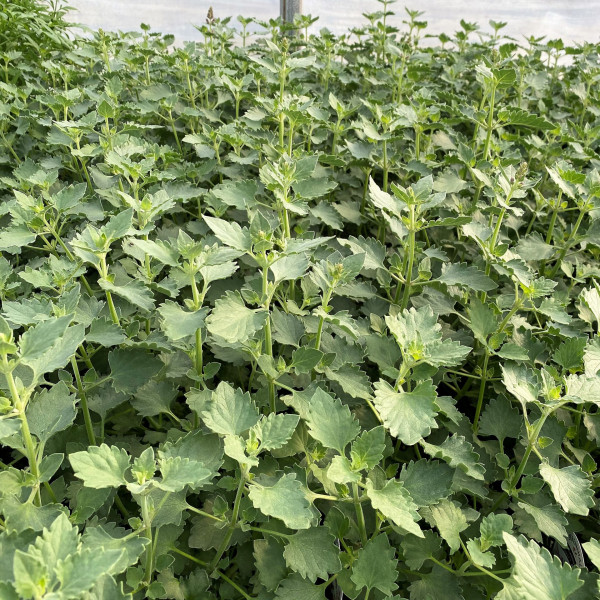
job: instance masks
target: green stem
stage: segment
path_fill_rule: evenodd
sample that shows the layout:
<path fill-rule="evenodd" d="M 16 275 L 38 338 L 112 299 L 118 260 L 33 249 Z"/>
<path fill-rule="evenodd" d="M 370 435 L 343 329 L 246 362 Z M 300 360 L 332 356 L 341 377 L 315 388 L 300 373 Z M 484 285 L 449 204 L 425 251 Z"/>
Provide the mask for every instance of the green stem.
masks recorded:
<path fill-rule="evenodd" d="M 561 250 L 558 257 L 556 262 L 550 274 L 550 277 L 553 278 L 557 273 L 563 259 L 573 243 L 578 230 L 587 211 L 587 203 L 580 209 L 580 213 L 576 222 L 565 244 Z"/>
<path fill-rule="evenodd" d="M 265 337 L 265 342 L 264 351 L 268 356 L 273 357 L 272 338 L 270 311 L 270 298 L 268 292 L 268 267 L 264 266 L 262 273 L 262 295 L 265 309 L 267 312 L 267 316 L 264 329 Z M 268 382 L 269 402 L 270 411 L 273 413 L 276 412 L 276 406 L 275 385 L 272 379 L 267 375 Z"/>
<path fill-rule="evenodd" d="M 4 368 L 3 371 L 9 387 L 14 407 L 18 412 L 21 423 L 21 431 L 29 464 L 30 470 L 35 479 L 34 488 L 36 491 L 36 502 L 39 506 L 41 503 L 39 484 L 40 475 L 37 460 L 36 447 L 30 431 L 25 411 L 26 404 L 21 398 L 10 368 L 6 354 L 2 358 Z"/>
<path fill-rule="evenodd" d="M 552 410 L 544 409 L 538 421 L 535 426 L 533 431 L 529 437 L 527 446 L 524 455 L 510 484 L 510 491 L 514 490 L 520 479 L 526 467 L 528 460 L 540 434 L 542 428 L 547 418 L 551 414 Z"/>
<path fill-rule="evenodd" d="M 82 382 L 79 369 L 75 355 L 71 359 L 71 363 L 75 377 L 82 408 L 87 436 L 88 438 L 89 444 L 94 446 L 97 444 L 87 400 L 87 396 Z"/>
<path fill-rule="evenodd" d="M 361 540 L 363 547 L 367 542 L 367 536 L 364 515 L 361 504 L 359 494 L 359 489 L 357 483 L 352 483 L 353 496 L 353 500 L 356 512 L 357 522 Z"/>
<path fill-rule="evenodd" d="M 387 141 L 385 138 L 383 141 L 383 191 L 386 192 L 388 191 L 388 168 L 387 145 Z"/>
<path fill-rule="evenodd" d="M 481 412 L 483 404 L 485 389 L 487 381 L 487 373 L 488 363 L 490 355 L 488 350 L 486 346 L 482 370 L 478 400 L 475 413 L 473 427 L 473 431 L 476 436 L 478 430 L 479 424 L 479 419 Z"/>
<path fill-rule="evenodd" d="M 153 548 L 153 540 L 151 522 L 148 504 L 148 496 L 144 495 L 141 500 L 142 517 L 145 528 L 146 536 L 149 541 L 146 551 L 146 559 L 144 581 L 149 585 L 151 581 L 153 570 L 154 555 Z"/>
<path fill-rule="evenodd" d="M 202 377 L 203 371 L 203 362 L 202 339 L 202 333 L 200 328 L 197 328 L 195 335 L 195 366 L 196 372 L 199 377 Z"/>
<path fill-rule="evenodd" d="M 403 310 L 407 309 L 411 289 L 412 273 L 414 264 L 416 228 L 415 219 L 415 210 L 412 204 L 409 206 L 410 214 L 410 223 L 408 245 L 408 262 L 405 277 L 405 282 L 403 296 L 401 304 L 401 309 Z"/>
<path fill-rule="evenodd" d="M 228 530 L 220 545 L 214 558 L 210 564 L 210 571 L 212 572 L 216 568 L 224 553 L 229 545 L 237 524 L 245 482 L 245 474 L 241 470 L 240 477 L 234 502 L 232 516 Z"/>
<path fill-rule="evenodd" d="M 484 148 L 484 160 L 487 160 L 489 155 L 489 150 L 493 128 L 493 119 L 495 99 L 496 89 L 496 85 L 492 85 L 492 90 L 489 107 L 489 112 L 488 117 L 486 138 Z"/>

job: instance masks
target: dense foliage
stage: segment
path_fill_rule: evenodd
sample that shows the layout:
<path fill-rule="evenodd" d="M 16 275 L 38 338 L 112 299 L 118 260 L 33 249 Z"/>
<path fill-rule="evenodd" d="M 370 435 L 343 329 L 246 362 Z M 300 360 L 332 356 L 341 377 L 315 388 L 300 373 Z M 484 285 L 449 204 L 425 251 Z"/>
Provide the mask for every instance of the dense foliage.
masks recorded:
<path fill-rule="evenodd" d="M 211 13 L 201 29 L 205 42 L 174 45 L 170 35 L 96 33 L 87 39 L 66 31 L 61 8 L 23 0 L 4 11 L 0 40 L 0 300 L 0 453 L 0 598 L 351 599 L 578 600 L 597 597 L 600 560 L 596 465 L 600 435 L 600 295 L 599 60 L 597 44 L 574 47 L 532 38 L 521 43 L 502 37 L 502 22 L 487 36 L 463 20 L 458 32 L 423 43 L 425 23 L 410 10 L 400 31 L 390 25 L 389 1 L 348 36 L 307 35 L 311 18 L 302 18 L 297 36 L 285 35 L 279 22 L 262 23 L 263 35 L 247 37 L 256 24 L 240 17 L 237 30 Z"/>

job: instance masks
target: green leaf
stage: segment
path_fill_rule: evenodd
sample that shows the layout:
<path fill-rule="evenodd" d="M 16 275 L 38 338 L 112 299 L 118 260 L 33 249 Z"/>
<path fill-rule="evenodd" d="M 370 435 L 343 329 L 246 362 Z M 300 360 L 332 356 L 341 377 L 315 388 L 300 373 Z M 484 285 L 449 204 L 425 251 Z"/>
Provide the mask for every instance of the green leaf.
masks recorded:
<path fill-rule="evenodd" d="M 294 368 L 297 373 L 310 373 L 319 363 L 325 354 L 317 349 L 305 346 L 293 351 L 292 356 L 292 363 L 290 364 L 290 368 Z"/>
<path fill-rule="evenodd" d="M 558 558 L 552 556 L 545 548 L 541 548 L 533 541 L 527 542 L 524 537 L 517 538 L 504 532 L 504 539 L 513 561 L 513 571 L 510 577 L 504 582 L 503 597 L 507 599 L 517 598 L 521 600 L 565 600 L 584 584 L 579 577 L 580 569 L 572 569 L 567 565 L 563 565 Z"/>
<path fill-rule="evenodd" d="M 385 430 L 381 425 L 368 431 L 364 431 L 352 444 L 350 454 L 352 461 L 352 468 L 358 470 L 364 469 L 369 470 L 378 465 L 383 458 L 383 453 L 385 449 Z"/>
<path fill-rule="evenodd" d="M 439 531 L 442 537 L 447 543 L 452 554 L 460 548 L 460 533 L 466 529 L 468 525 L 467 520 L 461 508 L 456 502 L 449 500 L 442 500 L 441 502 L 429 508 L 433 522 Z"/>
<path fill-rule="evenodd" d="M 491 400 L 486 406 L 480 418 L 479 435 L 486 436 L 493 436 L 500 440 L 508 438 L 518 438 L 523 424 L 523 420 L 520 414 L 512 405 L 510 401 L 503 397 L 498 397 Z"/>
<path fill-rule="evenodd" d="M 468 312 L 470 320 L 470 327 L 476 337 L 482 344 L 486 344 L 487 337 L 496 331 L 497 327 L 497 320 L 494 312 L 489 306 L 485 305 L 476 299 L 472 299 L 470 303 Z"/>
<path fill-rule="evenodd" d="M 540 383 L 535 373 L 523 365 L 517 365 L 513 363 L 509 363 L 506 365 L 501 365 L 503 376 L 503 382 L 507 389 L 513 396 L 519 400 L 524 410 L 528 403 L 536 403 L 541 392 Z"/>
<path fill-rule="evenodd" d="M 375 384 L 375 397 L 373 402 L 383 420 L 385 427 L 389 430 L 391 435 L 401 440 L 404 444 L 413 445 L 431 433 L 431 429 L 437 427 L 435 418 L 437 414 L 436 397 L 436 391 L 431 381 L 426 381 L 418 384 L 412 392 L 397 392 L 386 382 L 382 380 Z"/>
<path fill-rule="evenodd" d="M 395 553 L 389 542 L 387 535 L 381 533 L 374 538 L 370 539 L 367 543 L 358 553 L 358 557 L 353 564 L 351 579 L 359 590 L 365 588 L 369 591 L 377 589 L 387 596 L 391 596 L 397 588 L 396 581 L 398 574 L 396 569 L 397 561 L 394 557 Z"/>
<path fill-rule="evenodd" d="M 421 460 L 403 465 L 399 478 L 417 506 L 422 507 L 434 504 L 447 497 L 451 494 L 451 488 L 454 473 L 450 467 L 444 463 L 437 461 L 430 461 L 422 458 Z"/>
<path fill-rule="evenodd" d="M 19 346 L 21 357 L 21 361 L 25 364 L 30 364 L 36 359 L 40 357 L 54 345 L 65 332 L 72 318 L 70 315 L 58 318 L 53 318 L 42 322 L 28 329 L 21 337 L 19 341 Z"/>
<path fill-rule="evenodd" d="M 64 187 L 55 194 L 53 195 L 52 200 L 56 208 L 59 212 L 63 212 L 75 207 L 81 200 L 84 196 L 87 189 L 86 183 L 79 183 Z"/>
<path fill-rule="evenodd" d="M 540 466 L 540 473 L 551 489 L 555 498 L 565 511 L 574 514 L 585 516 L 589 515 L 589 508 L 595 507 L 594 494 L 591 488 L 591 483 L 585 474 L 577 464 L 562 468 L 555 468 L 551 466 L 545 461 Z"/>
<path fill-rule="evenodd" d="M 335 371 L 329 368 L 325 370 L 325 375 L 330 381 L 334 381 L 341 387 L 344 392 L 354 398 L 360 398 L 369 401 L 372 397 L 372 390 L 370 380 L 367 374 L 358 367 L 354 365 L 345 364 Z"/>
<path fill-rule="evenodd" d="M 295 193 L 300 197 L 304 199 L 310 199 L 319 198 L 326 195 L 332 191 L 338 186 L 337 182 L 324 178 L 315 178 L 311 177 L 303 180 L 295 182 L 292 186 Z"/>
<path fill-rule="evenodd" d="M 154 309 L 154 301 L 152 293 L 141 280 L 132 280 L 124 285 L 117 285 L 105 279 L 101 278 L 98 283 L 102 289 L 123 298 L 132 304 L 146 311 L 150 311 Z"/>
<path fill-rule="evenodd" d="M 484 551 L 491 547 L 503 545 L 504 541 L 503 536 L 504 532 L 511 533 L 513 526 L 513 521 L 509 514 L 497 513 L 491 513 L 482 519 L 480 526 L 480 533 L 481 549 Z"/>
<path fill-rule="evenodd" d="M 56 571 L 58 579 L 61 584 L 60 592 L 62 598 L 79 598 L 83 592 L 89 590 L 104 574 L 110 574 L 121 559 L 124 551 L 123 549 L 104 549 L 99 553 L 88 548 L 80 552 L 69 556 L 65 561 L 60 563 Z"/>
<path fill-rule="evenodd" d="M 588 376 L 595 376 L 600 369 L 600 339 L 597 335 L 594 339 L 589 342 L 585 349 L 583 359 L 585 370 L 585 374 Z"/>
<path fill-rule="evenodd" d="M 286 526 L 292 529 L 308 529 L 313 521 L 313 514 L 310 503 L 306 497 L 304 488 L 301 483 L 297 481 L 294 473 L 283 474 L 280 478 L 262 477 L 254 479 L 249 486 L 249 496 L 252 504 L 264 514 L 282 520 Z"/>
<path fill-rule="evenodd" d="M 439 598 L 446 600 L 464 600 L 460 583 L 460 579 L 454 576 L 447 570 L 437 565 L 436 564 L 431 572 L 423 575 L 409 586 L 410 596 L 411 600 L 436 600 Z"/>
<path fill-rule="evenodd" d="M 405 531 L 418 537 L 422 537 L 423 533 L 417 523 L 421 518 L 417 511 L 417 506 L 413 501 L 409 493 L 406 489 L 401 481 L 392 479 L 387 481 L 385 485 L 382 489 L 378 490 L 374 488 L 370 480 L 367 480 L 367 492 L 372 504 L 373 508 L 381 512 L 390 521 Z"/>
<path fill-rule="evenodd" d="M 269 314 L 261 309 L 249 309 L 245 305 L 239 292 L 228 292 L 215 302 L 215 306 L 207 320 L 207 329 L 213 335 L 223 339 L 230 344 L 241 344 L 245 342 L 264 326 Z"/>
<path fill-rule="evenodd" d="M 309 266 L 309 261 L 307 256 L 303 254 L 291 254 L 293 255 L 284 256 L 280 258 L 271 265 L 270 269 L 273 274 L 274 278 L 276 284 L 288 280 L 293 280 L 303 277 Z"/>
<path fill-rule="evenodd" d="M 74 471 L 75 476 L 83 480 L 84 486 L 97 489 L 109 487 L 116 488 L 127 483 L 125 474 L 130 465 L 130 457 L 126 451 L 113 446 L 103 444 L 99 446 L 91 446 L 85 451 L 76 452 L 69 455 L 69 460 Z"/>
<path fill-rule="evenodd" d="M 325 591 L 324 586 L 316 585 L 294 573 L 282 581 L 280 586 L 276 589 L 276 598 L 283 600 L 326 600 Z"/>
<path fill-rule="evenodd" d="M 496 288 L 497 284 L 476 267 L 467 265 L 466 263 L 445 264 L 442 270 L 442 275 L 436 280 L 450 286 L 462 286 L 467 287 L 476 291 L 483 291 L 487 292 Z"/>
<path fill-rule="evenodd" d="M 137 391 L 154 376 L 158 374 L 163 364 L 158 357 L 149 354 L 144 350 L 140 348 L 119 348 L 110 352 L 108 356 L 108 361 L 111 368 L 111 375 L 114 389 L 118 392 L 123 392 L 132 393 Z"/>
<path fill-rule="evenodd" d="M 567 546 L 567 532 L 565 527 L 568 523 L 564 513 L 556 504 L 549 504 L 540 507 L 524 502 L 518 502 L 518 507 L 524 512 L 532 518 L 535 523 L 535 528 L 546 535 L 554 537 L 563 546 Z M 521 525 L 520 530 L 530 535 L 537 535 L 541 540 L 541 535 L 536 531 L 531 531 L 523 527 L 521 515 L 515 520 Z"/>
<path fill-rule="evenodd" d="M 238 224 L 234 222 L 229 222 L 222 219 L 204 216 L 204 219 L 217 238 L 224 244 L 242 252 L 250 252 L 252 248 L 252 244 L 250 232 L 247 228 L 243 228 Z"/>
<path fill-rule="evenodd" d="M 187 486 L 195 488 L 206 482 L 211 477 L 211 471 L 198 462 L 187 459 L 189 458 L 173 457 L 159 460 L 159 467 L 162 477 L 161 482 L 156 486 L 168 492 L 177 492 L 182 490 Z"/>
<path fill-rule="evenodd" d="M 279 448 L 287 443 L 292 436 L 298 424 L 299 420 L 298 415 L 286 414 L 278 414 L 272 413 L 265 417 L 263 416 L 260 420 L 252 429 L 260 443 L 260 450 L 271 450 Z"/>
<path fill-rule="evenodd" d="M 184 310 L 181 306 L 171 301 L 167 301 L 158 308 L 161 319 L 162 328 L 168 338 L 172 341 L 178 341 L 189 337 L 195 335 L 197 329 L 202 328 L 208 309 L 202 309 L 192 312 Z"/>
<path fill-rule="evenodd" d="M 76 417 L 75 396 L 69 393 L 67 386 L 64 382 L 59 382 L 49 389 L 45 389 L 35 395 L 28 405 L 26 410 L 30 431 L 44 444 L 55 434 L 66 429 L 72 424 Z"/>
<path fill-rule="evenodd" d="M 286 564 L 282 552 L 282 544 L 269 537 L 265 539 L 254 539 L 253 544 L 254 550 L 253 555 L 258 575 L 259 582 L 269 591 L 274 591 L 286 576 L 287 572 Z"/>
<path fill-rule="evenodd" d="M 526 111 L 520 108 L 511 106 L 501 108 L 498 112 L 498 117 L 504 124 L 520 126 L 545 131 L 554 130 L 556 126 L 543 117 Z"/>
<path fill-rule="evenodd" d="M 402 537 L 401 544 L 406 565 L 413 570 L 420 570 L 424 563 L 429 559 L 433 557 L 439 560 L 442 556 L 442 543 L 440 537 L 432 530 L 427 530 L 423 532 L 423 537 L 417 537 L 413 535 L 407 535 Z"/>
<path fill-rule="evenodd" d="M 106 347 L 117 346 L 124 342 L 127 337 L 123 329 L 115 323 L 105 318 L 97 318 L 92 323 L 89 331 L 86 336 L 86 341 Z"/>
<path fill-rule="evenodd" d="M 335 544 L 335 538 L 326 527 L 313 527 L 306 530 L 300 531 L 289 537 L 284 552 L 284 557 L 288 567 L 315 584 L 317 578 L 327 579 L 330 574 L 334 574 L 341 570 L 342 566 L 339 556 L 340 551 Z"/>
<path fill-rule="evenodd" d="M 129 208 L 111 217 L 107 223 L 103 226 L 102 231 L 110 241 L 114 241 L 123 237 L 127 234 L 132 225 L 133 213 L 133 208 Z"/>
<path fill-rule="evenodd" d="M 156 416 L 162 413 L 166 414 L 171 413 L 170 407 L 178 392 L 176 388 L 170 383 L 166 381 L 155 382 L 150 380 L 137 391 L 131 403 L 137 413 L 144 417 Z"/>
<path fill-rule="evenodd" d="M 345 484 L 350 483 L 358 483 L 361 479 L 361 474 L 355 470 L 353 468 L 349 460 L 345 456 L 337 455 L 333 457 L 327 471 L 327 477 L 335 483 Z"/>
<path fill-rule="evenodd" d="M 42 559 L 19 550 L 17 550 L 14 555 L 13 570 L 13 575 L 15 584 L 15 588 L 21 599 L 41 598 L 45 591 L 47 579 L 49 575 Z"/>
<path fill-rule="evenodd" d="M 241 389 L 235 389 L 226 382 L 221 382 L 213 392 L 211 402 L 208 409 L 201 415 L 207 427 L 216 433 L 223 435 L 238 435 L 248 430 L 258 422 L 259 414 L 248 392 L 244 393 Z"/>
<path fill-rule="evenodd" d="M 448 463 L 451 467 L 458 468 L 474 479 L 484 480 L 485 469 L 482 464 L 478 462 L 479 456 L 474 450 L 472 444 L 467 441 L 463 436 L 457 435 L 451 435 L 440 445 L 435 445 L 422 441 L 421 444 L 426 452 L 432 456 L 437 458 L 441 458 Z"/>
<path fill-rule="evenodd" d="M 318 387 L 310 400 L 306 419 L 309 426 L 309 434 L 326 447 L 335 449 L 343 455 L 345 447 L 360 433 L 360 426 L 350 411 L 349 408 Z"/>

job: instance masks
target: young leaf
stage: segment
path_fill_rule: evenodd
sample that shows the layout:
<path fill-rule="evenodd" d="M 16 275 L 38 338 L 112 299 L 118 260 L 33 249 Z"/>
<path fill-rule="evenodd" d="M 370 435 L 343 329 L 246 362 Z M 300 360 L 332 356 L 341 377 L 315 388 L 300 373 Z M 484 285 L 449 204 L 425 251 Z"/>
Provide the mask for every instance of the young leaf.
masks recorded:
<path fill-rule="evenodd" d="M 208 409 L 201 415 L 207 427 L 216 433 L 223 435 L 238 435 L 248 430 L 258 422 L 259 416 L 256 408 L 248 393 L 244 393 L 239 389 L 235 389 L 226 382 L 221 382 L 213 392 L 211 402 Z"/>
<path fill-rule="evenodd" d="M 423 537 L 423 533 L 416 522 L 420 520 L 420 516 L 417 512 L 417 506 L 400 480 L 388 480 L 383 488 L 379 490 L 375 489 L 369 479 L 367 480 L 367 492 L 372 504 L 373 508 L 380 511 L 383 515 L 398 527 L 418 537 Z"/>
<path fill-rule="evenodd" d="M 216 301 L 215 307 L 207 320 L 207 329 L 213 335 L 223 339 L 230 344 L 240 344 L 245 342 L 264 326 L 269 313 L 263 310 L 247 308 L 238 292 L 227 292 L 223 297 Z"/>

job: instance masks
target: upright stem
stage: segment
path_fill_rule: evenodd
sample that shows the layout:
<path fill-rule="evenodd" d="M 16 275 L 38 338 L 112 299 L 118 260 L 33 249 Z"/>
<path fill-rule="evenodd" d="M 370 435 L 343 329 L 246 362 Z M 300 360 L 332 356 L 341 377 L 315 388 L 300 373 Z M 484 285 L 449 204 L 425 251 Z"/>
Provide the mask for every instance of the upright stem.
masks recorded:
<path fill-rule="evenodd" d="M 551 414 L 552 410 L 544 409 L 533 431 L 528 438 L 528 443 L 524 455 L 510 484 L 510 490 L 513 490 L 518 483 L 526 467 L 530 455 L 536 443 L 542 428 L 548 416 Z"/>
<path fill-rule="evenodd" d="M 490 355 L 487 347 L 486 346 L 482 370 L 478 400 L 474 419 L 473 428 L 474 434 L 477 434 L 478 429 L 479 425 L 479 419 L 482 408 L 486 384 L 487 382 L 487 371 L 488 363 Z"/>
<path fill-rule="evenodd" d="M 144 495 L 141 499 L 142 517 L 145 528 L 146 537 L 149 539 L 149 543 L 146 549 L 146 559 L 144 580 L 148 585 L 151 581 L 153 570 L 154 554 L 153 539 L 150 515 L 149 516 L 148 496 Z"/>
<path fill-rule="evenodd" d="M 41 505 L 41 499 L 39 493 L 39 480 L 40 476 L 37 459 L 36 446 L 30 431 L 25 411 L 25 403 L 21 398 L 8 363 L 7 355 L 2 356 L 5 377 L 8 383 L 14 407 L 18 412 L 21 423 L 21 432 L 26 451 L 26 455 L 28 459 L 30 470 L 35 479 L 35 485 L 36 494 L 35 501 L 37 505 Z"/>
<path fill-rule="evenodd" d="M 561 250 L 558 257 L 556 262 L 550 274 L 550 277 L 553 278 L 557 273 L 563 259 L 573 243 L 573 242 L 584 217 L 586 213 L 587 203 L 581 209 L 577 220 L 565 244 Z"/>
<path fill-rule="evenodd" d="M 352 483 L 353 496 L 353 500 L 356 512 L 357 522 L 361 540 L 363 547 L 367 542 L 367 536 L 364 515 L 360 501 L 358 485 L 357 483 Z"/>
<path fill-rule="evenodd" d="M 270 299 L 268 293 L 268 267 L 264 266 L 262 274 L 262 291 L 264 303 L 264 307 L 267 312 L 267 317 L 264 330 L 265 334 L 265 353 L 269 356 L 273 357 L 271 324 L 270 313 Z M 269 400 L 270 411 L 274 413 L 276 410 L 275 385 L 271 378 L 267 375 L 268 382 Z"/>
<path fill-rule="evenodd" d="M 233 507 L 232 516 L 229 527 L 221 543 L 213 560 L 210 564 L 210 571 L 212 572 L 217 566 L 223 554 L 226 550 L 230 542 L 237 525 L 241 501 L 245 483 L 245 474 L 243 468 L 242 468 Z"/>
<path fill-rule="evenodd" d="M 76 358 L 74 355 L 71 359 L 71 363 L 75 377 L 82 408 L 87 436 L 90 445 L 96 445 L 96 439 L 92 424 L 91 417 L 88 405 L 87 397 L 81 378 Z"/>
<path fill-rule="evenodd" d="M 415 220 L 415 209 L 413 204 L 409 205 L 410 215 L 410 224 L 408 244 L 408 262 L 405 277 L 404 291 L 401 306 L 402 311 L 407 308 L 410 294 L 412 278 L 412 273 L 414 264 L 416 227 Z"/>
<path fill-rule="evenodd" d="M 387 145 L 387 141 L 385 138 L 383 141 L 383 191 L 386 192 L 388 191 L 388 168 Z"/>
<path fill-rule="evenodd" d="M 491 94 L 487 126 L 487 131 L 485 143 L 484 148 L 484 160 L 487 160 L 489 155 L 489 150 L 493 128 L 493 119 L 495 99 L 496 89 L 496 85 L 493 85 Z"/>

